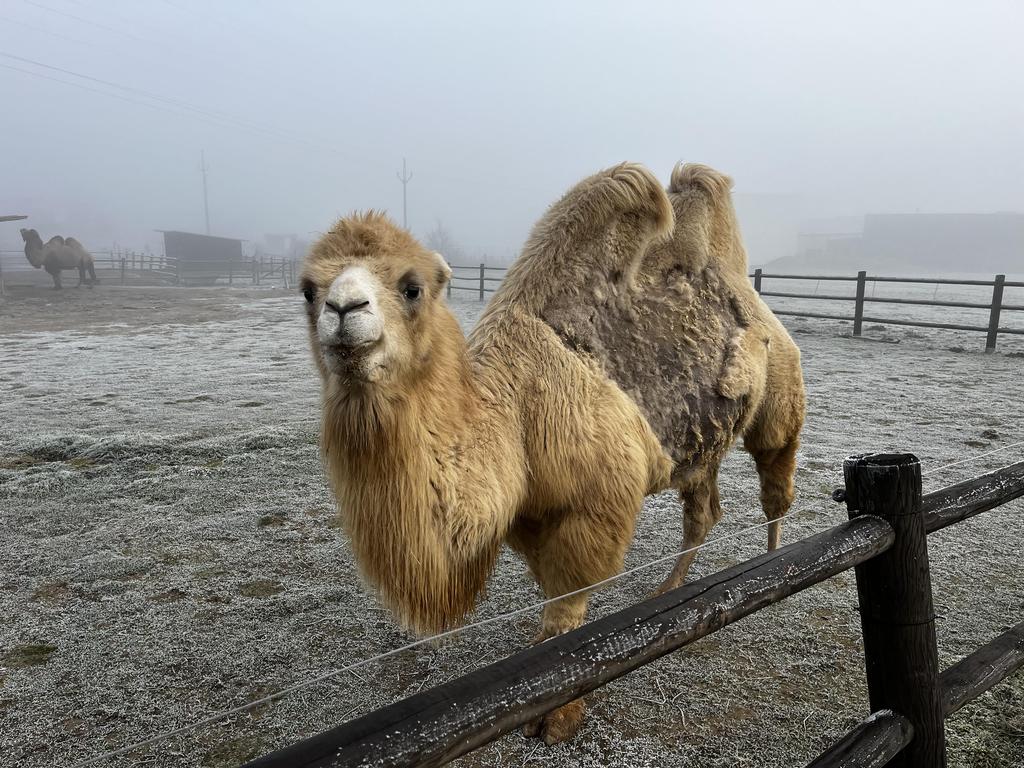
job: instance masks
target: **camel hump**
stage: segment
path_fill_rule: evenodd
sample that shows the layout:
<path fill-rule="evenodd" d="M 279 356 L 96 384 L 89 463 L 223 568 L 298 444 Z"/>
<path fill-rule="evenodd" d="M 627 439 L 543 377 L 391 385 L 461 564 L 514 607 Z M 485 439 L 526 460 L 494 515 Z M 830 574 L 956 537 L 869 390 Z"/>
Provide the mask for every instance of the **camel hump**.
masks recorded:
<path fill-rule="evenodd" d="M 66 244 L 64 239 L 61 235 L 56 235 L 51 237 L 47 244 L 50 245 L 56 245 L 63 246 Z"/>
<path fill-rule="evenodd" d="M 668 235 L 674 227 L 674 213 L 670 202 L 656 177 L 644 166 L 634 163 L 622 163 L 583 180 L 550 209 L 548 216 L 549 224 L 559 228 L 565 237 L 571 238 L 603 231 L 611 221 L 627 215 L 638 215 L 648 222 L 654 236 Z"/>
<path fill-rule="evenodd" d="M 76 239 L 72 237 L 64 238 L 64 244 L 69 247 L 76 248 L 85 250 L 80 242 Z"/>
<path fill-rule="evenodd" d="M 680 193 L 696 187 L 703 190 L 717 201 L 728 197 L 733 185 L 732 178 L 706 165 L 695 163 L 684 164 L 680 162 L 673 169 L 670 180 L 669 193 Z"/>

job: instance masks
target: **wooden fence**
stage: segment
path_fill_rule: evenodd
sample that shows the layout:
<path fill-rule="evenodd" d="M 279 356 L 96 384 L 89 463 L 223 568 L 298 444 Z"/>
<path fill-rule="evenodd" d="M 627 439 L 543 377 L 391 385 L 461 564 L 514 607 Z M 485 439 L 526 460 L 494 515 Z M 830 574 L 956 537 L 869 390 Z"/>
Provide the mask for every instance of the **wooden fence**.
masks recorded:
<path fill-rule="evenodd" d="M 940 674 L 938 668 L 926 535 L 1024 496 L 1024 461 L 922 497 L 920 462 L 911 454 L 872 454 L 848 459 L 844 467 L 846 483 L 835 499 L 847 501 L 848 522 L 627 608 L 432 689 L 417 694 L 246 764 L 248 768 L 315 768 L 361 766 L 439 766 L 469 752 L 637 668 L 841 572 L 855 567 L 864 642 L 871 715 L 808 768 L 878 768 L 887 764 L 904 768 L 945 768 L 944 719 L 1024 664 L 1024 621 Z"/>
<path fill-rule="evenodd" d="M 488 267 L 485 263 L 481 263 L 477 266 L 467 266 L 451 265 L 452 275 L 448 285 L 447 292 L 448 297 L 452 297 L 452 291 L 463 291 L 475 293 L 479 300 L 483 301 L 488 293 L 493 293 L 504 278 L 504 273 L 508 270 L 503 267 Z"/>
<path fill-rule="evenodd" d="M 128 284 L 207 285 L 279 285 L 286 288 L 295 285 L 300 266 L 300 260 L 276 256 L 260 256 L 231 261 L 185 261 L 160 255 L 120 249 L 92 252 L 95 267 L 102 283 L 124 285 Z M 12 283 L 18 273 L 35 273 L 21 251 L 0 251 L 0 281 L 6 276 L 8 283 Z"/>
<path fill-rule="evenodd" d="M 1024 328 L 1009 327 L 1001 324 L 1004 312 L 1024 312 L 1024 305 L 1004 302 L 1004 288 L 1024 288 L 1024 282 L 1007 281 L 1004 275 L 997 275 L 991 280 L 871 276 L 861 270 L 856 276 L 771 274 L 757 268 L 750 276 L 757 291 L 761 296 L 810 301 L 841 301 L 853 304 L 853 314 L 844 314 L 772 308 L 776 315 L 836 320 L 853 323 L 853 337 L 861 337 L 864 323 L 871 323 L 986 333 L 986 351 L 994 351 L 999 334 L 1024 335 Z M 926 286 L 958 286 L 991 287 L 991 300 L 986 302 L 873 296 L 867 293 L 867 283 L 912 284 Z M 988 314 L 988 322 L 983 325 L 871 316 L 865 314 L 865 306 L 872 303 L 930 307 L 985 310 Z M 452 266 L 453 275 L 448 287 L 448 297 L 455 291 L 474 294 L 482 301 L 501 283 L 507 270 L 503 267 L 491 267 L 481 263 L 475 266 L 463 265 Z M 762 281 L 776 280 L 853 283 L 853 295 L 808 293 L 763 289 Z"/>
<path fill-rule="evenodd" d="M 958 279 L 869 276 L 866 271 L 859 271 L 856 277 L 831 275 L 821 276 L 769 274 L 757 268 L 751 276 L 755 288 L 762 296 L 808 300 L 853 302 L 853 315 L 773 309 L 776 315 L 839 320 L 853 322 L 853 336 L 860 337 L 865 322 L 887 325 L 897 325 L 980 332 L 986 334 L 986 351 L 994 351 L 999 333 L 1024 335 L 1024 329 L 1000 326 L 1002 313 L 1009 311 L 1024 311 L 1024 305 L 1004 304 L 1003 297 L 1005 287 L 1022 288 L 1024 282 L 1007 281 L 1004 275 L 996 275 L 992 281 Z M 987 303 L 930 299 L 916 299 L 893 297 L 878 297 L 866 295 L 867 282 L 933 285 L 980 286 L 992 288 L 991 301 Z M 967 308 L 988 310 L 989 318 L 987 325 L 973 325 L 865 316 L 865 305 L 869 303 L 880 303 L 948 308 Z M 785 280 L 855 282 L 855 295 L 813 294 L 762 290 L 762 283 L 764 279 Z"/>

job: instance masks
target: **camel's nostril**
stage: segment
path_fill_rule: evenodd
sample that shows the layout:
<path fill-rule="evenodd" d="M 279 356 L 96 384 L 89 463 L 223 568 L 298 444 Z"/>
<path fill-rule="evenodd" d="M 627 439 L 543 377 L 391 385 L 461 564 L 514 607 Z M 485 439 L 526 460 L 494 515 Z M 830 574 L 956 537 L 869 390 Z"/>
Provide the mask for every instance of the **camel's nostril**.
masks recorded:
<path fill-rule="evenodd" d="M 350 302 L 344 305 L 340 305 L 331 300 L 326 300 L 325 306 L 335 312 L 341 317 L 350 312 L 364 308 L 369 305 L 369 300 L 358 300 Z"/>

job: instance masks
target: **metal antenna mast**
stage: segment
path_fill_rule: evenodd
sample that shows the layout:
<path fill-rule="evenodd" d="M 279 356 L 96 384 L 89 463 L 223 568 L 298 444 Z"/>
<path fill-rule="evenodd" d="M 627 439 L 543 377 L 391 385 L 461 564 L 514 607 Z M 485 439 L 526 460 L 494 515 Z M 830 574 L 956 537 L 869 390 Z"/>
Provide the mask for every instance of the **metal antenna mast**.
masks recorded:
<path fill-rule="evenodd" d="M 407 228 L 407 185 L 412 177 L 412 173 L 406 171 L 406 159 L 403 157 L 403 165 L 401 174 L 396 174 L 403 187 L 403 228 Z"/>
<path fill-rule="evenodd" d="M 201 168 L 200 168 L 202 175 L 204 203 L 205 225 L 205 231 L 208 236 L 210 233 L 210 227 L 208 203 L 207 182 L 207 168 L 205 164 L 205 151 L 201 149 Z"/>

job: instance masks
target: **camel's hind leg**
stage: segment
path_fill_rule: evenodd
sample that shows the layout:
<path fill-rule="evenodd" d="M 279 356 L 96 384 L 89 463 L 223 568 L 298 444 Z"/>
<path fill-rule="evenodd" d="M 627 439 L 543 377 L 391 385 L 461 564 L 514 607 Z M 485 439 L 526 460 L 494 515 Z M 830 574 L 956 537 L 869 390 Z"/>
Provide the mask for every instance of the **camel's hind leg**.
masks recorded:
<path fill-rule="evenodd" d="M 757 467 L 761 488 L 760 499 L 765 516 L 771 523 L 768 528 L 768 552 L 778 548 L 781 538 L 782 518 L 788 513 L 795 495 L 794 480 L 796 465 L 796 455 L 799 444 L 798 438 L 794 438 L 780 449 L 750 450 Z"/>
<path fill-rule="evenodd" d="M 684 527 L 683 550 L 670 574 L 658 589 L 656 594 L 661 594 L 679 586 L 684 582 L 697 553 L 695 549 L 704 543 L 708 534 L 722 517 L 717 480 L 717 469 L 697 486 L 679 491 L 684 510 Z"/>

